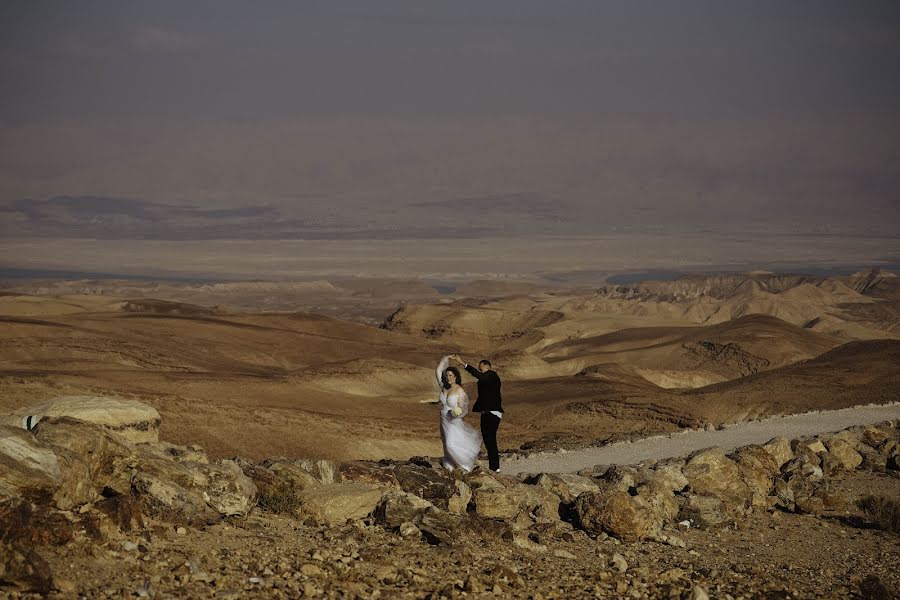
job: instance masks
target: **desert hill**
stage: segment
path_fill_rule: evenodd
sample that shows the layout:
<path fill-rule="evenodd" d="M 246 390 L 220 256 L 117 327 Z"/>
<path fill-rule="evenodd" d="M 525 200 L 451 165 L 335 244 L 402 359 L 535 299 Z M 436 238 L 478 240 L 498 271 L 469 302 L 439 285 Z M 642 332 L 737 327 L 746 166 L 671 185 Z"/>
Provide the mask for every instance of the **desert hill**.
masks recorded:
<path fill-rule="evenodd" d="M 501 442 L 506 449 L 564 435 L 586 441 L 675 430 L 685 426 L 865 402 L 882 402 L 899 396 L 895 363 L 896 346 L 886 340 L 847 346 L 855 338 L 846 332 L 859 325 L 869 336 L 891 338 L 892 331 L 870 329 L 873 323 L 890 324 L 898 321 L 893 302 L 861 293 L 844 281 L 759 275 L 647 284 L 656 293 L 586 294 L 557 287 L 538 293 L 462 298 L 449 294 L 434 302 L 434 286 L 360 280 L 341 289 L 346 305 L 390 315 L 381 328 L 307 312 L 233 311 L 225 303 L 131 295 L 5 295 L 0 300 L 0 410 L 10 410 L 57 395 L 117 395 L 151 404 L 163 417 L 162 438 L 177 443 L 199 443 L 216 456 L 322 456 L 338 459 L 400 457 L 439 454 L 433 368 L 442 355 L 459 352 L 468 360 L 489 356 L 504 380 L 504 398 L 509 408 Z M 769 312 L 725 318 L 724 302 L 766 297 Z M 810 299 L 803 318 L 827 306 L 819 319 L 799 324 L 778 317 Z M 239 289 L 278 294 L 292 287 L 259 282 Z M 423 302 L 397 305 L 396 290 L 423 295 Z M 859 289 L 869 292 L 891 278 L 880 275 Z M 234 290 L 205 284 L 208 299 Z M 463 375 L 471 397 L 476 394 L 473 380 Z"/>
<path fill-rule="evenodd" d="M 749 315 L 714 325 L 695 327 L 651 327 L 627 329 L 599 336 L 562 342 L 542 348 L 538 354 L 544 359 L 552 363 L 558 372 L 575 373 L 595 364 L 612 362 L 638 368 L 643 376 L 665 387 L 697 387 L 697 381 L 713 382 L 732 379 L 814 357 L 840 344 L 840 339 L 801 328 L 767 315 Z M 679 378 L 691 383 L 677 385 Z"/>

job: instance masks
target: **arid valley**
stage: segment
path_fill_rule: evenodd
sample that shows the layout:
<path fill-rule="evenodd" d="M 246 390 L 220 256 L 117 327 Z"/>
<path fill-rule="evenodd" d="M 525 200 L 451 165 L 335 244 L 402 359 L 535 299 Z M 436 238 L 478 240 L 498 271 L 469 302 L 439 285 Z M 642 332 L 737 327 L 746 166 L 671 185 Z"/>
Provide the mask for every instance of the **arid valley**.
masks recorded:
<path fill-rule="evenodd" d="M 24 417 L 44 410 L 35 441 L 70 466 L 84 443 L 65 436 L 108 436 L 102 428 L 80 433 L 53 405 L 54 399 L 110 398 L 159 413 L 150 426 L 157 454 L 118 441 L 93 442 L 88 481 L 67 492 L 72 475 L 38 485 L 13 466 L 5 489 L 43 489 L 54 498 L 50 511 L 5 504 L 6 575 L 7 593 L 103 596 L 448 597 L 494 595 L 539 598 L 594 596 L 667 597 L 882 597 L 900 584 L 892 567 L 900 557 L 897 533 L 872 527 L 859 503 L 864 496 L 898 498 L 896 418 L 879 429 L 860 427 L 833 438 L 794 438 L 760 489 L 748 479 L 754 445 L 690 471 L 704 450 L 676 463 L 686 479 L 661 496 L 657 479 L 668 463 L 563 469 L 560 475 L 529 473 L 446 475 L 436 461 L 441 452 L 434 368 L 441 356 L 458 353 L 473 361 L 487 356 L 503 379 L 504 417 L 499 437 L 504 460 L 512 470 L 531 455 L 565 464 L 565 453 L 691 430 L 714 430 L 767 417 L 896 403 L 900 396 L 900 283 L 891 272 L 874 269 L 843 276 L 788 275 L 763 272 L 684 276 L 665 281 L 596 284 L 477 280 L 440 288 L 423 280 L 343 279 L 333 281 L 196 283 L 136 280 L 6 280 L 0 292 L 0 412 L 4 412 L 7 466 Z M 182 485 L 189 497 L 243 494 L 244 507 L 218 510 L 215 497 L 198 513 L 188 500 L 160 504 L 160 492 L 118 472 L 122 460 L 159 475 L 163 459 L 182 465 L 239 465 L 252 489 L 203 488 L 211 473 Z M 658 511 L 646 528 L 634 514 L 607 522 L 585 499 L 617 491 Z M 845 544 L 855 561 L 815 565 L 815 544 Z M 785 493 L 794 470 L 811 461 L 824 478 Z M 732 488 L 703 483 L 704 477 L 727 478 L 737 463 L 740 475 Z M 861 459 L 835 464 L 842 443 Z M 693 506 L 697 498 L 715 499 L 719 511 Z M 499 548 L 508 555 L 502 568 L 488 559 Z M 471 396 L 477 395 L 471 377 L 463 378 Z M 35 542 L 40 559 L 22 550 Z"/>

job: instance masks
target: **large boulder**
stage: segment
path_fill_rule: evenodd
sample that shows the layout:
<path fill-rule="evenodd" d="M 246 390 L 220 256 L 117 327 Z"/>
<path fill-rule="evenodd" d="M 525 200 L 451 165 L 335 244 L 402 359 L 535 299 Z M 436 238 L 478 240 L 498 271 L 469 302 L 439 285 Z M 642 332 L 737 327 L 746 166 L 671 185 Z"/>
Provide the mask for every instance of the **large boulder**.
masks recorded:
<path fill-rule="evenodd" d="M 301 512 L 323 523 L 334 525 L 344 524 L 349 520 L 361 520 L 374 512 L 381 501 L 385 492 L 381 488 L 361 483 L 334 483 L 304 490 L 300 494 Z"/>
<path fill-rule="evenodd" d="M 704 529 L 718 526 L 728 521 L 732 515 L 727 511 L 721 499 L 715 497 L 692 494 L 687 494 L 677 517 L 678 521 L 689 520 L 693 526 Z"/>
<path fill-rule="evenodd" d="M 662 524 L 662 518 L 656 513 L 642 496 L 632 496 L 626 491 L 610 489 L 599 492 L 587 492 L 580 495 L 576 501 L 575 508 L 581 528 L 591 534 L 596 535 L 605 532 L 626 541 L 657 538 Z"/>
<path fill-rule="evenodd" d="M 519 483 L 513 483 L 503 486 L 482 486 L 472 491 L 472 501 L 477 515 L 487 518 L 511 520 L 520 515 L 531 516 L 554 520 L 559 518 L 560 498 L 548 490 L 540 487 Z"/>
<path fill-rule="evenodd" d="M 761 446 L 755 445 L 749 445 L 737 449 L 730 457 L 737 465 L 742 479 L 749 489 L 751 494 L 751 503 L 752 507 L 768 508 L 768 503 L 767 499 L 773 489 L 773 480 L 779 473 L 779 466 L 777 460 Z"/>
<path fill-rule="evenodd" d="M 703 496 L 710 496 L 720 499 L 727 510 L 736 514 L 742 514 L 750 507 L 753 493 L 745 482 L 737 463 L 729 459 L 719 447 L 713 447 L 693 453 L 689 458 L 682 471 L 689 482 L 689 486 L 693 493 Z"/>
<path fill-rule="evenodd" d="M 41 420 L 34 431 L 36 440 L 52 449 L 60 465 L 60 481 L 53 493 L 54 504 L 60 509 L 66 510 L 98 499 L 100 491 L 107 487 L 118 493 L 129 493 L 132 486 L 132 478 L 139 464 L 138 454 L 146 454 L 151 457 L 151 462 L 167 462 L 148 452 L 138 450 L 119 437 L 101 426 L 67 417 L 49 417 Z"/>
<path fill-rule="evenodd" d="M 647 483 L 652 484 L 656 488 L 661 489 L 665 489 L 671 492 L 682 492 L 689 484 L 689 482 L 682 472 L 683 465 L 675 463 L 657 465 L 648 476 Z"/>
<path fill-rule="evenodd" d="M 30 416 L 33 423 L 38 423 L 41 419 L 49 417 L 69 417 L 99 425 L 118 436 L 132 443 L 155 442 L 159 439 L 160 415 L 156 409 L 139 401 L 101 396 L 59 396 L 41 403 L 24 407 L 15 411 L 11 416 L 6 418 L 7 424 L 21 427 Z"/>
<path fill-rule="evenodd" d="M 839 438 L 833 438 L 825 441 L 828 448 L 828 454 L 838 468 L 847 471 L 853 471 L 862 464 L 862 455 L 856 451 L 853 445 Z"/>

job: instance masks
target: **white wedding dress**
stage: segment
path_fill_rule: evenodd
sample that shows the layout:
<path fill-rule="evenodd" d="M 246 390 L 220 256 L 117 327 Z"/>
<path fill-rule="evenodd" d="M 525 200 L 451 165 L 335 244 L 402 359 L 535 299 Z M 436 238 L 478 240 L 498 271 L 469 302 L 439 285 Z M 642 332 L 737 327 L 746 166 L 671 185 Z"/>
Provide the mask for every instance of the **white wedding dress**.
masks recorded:
<path fill-rule="evenodd" d="M 451 471 L 458 467 L 470 472 L 474 465 L 482 444 L 481 434 L 462 420 L 469 411 L 469 402 L 467 394 L 460 388 L 457 392 L 450 393 L 443 388 L 441 377 L 449 363 L 449 356 L 442 358 L 436 370 L 437 379 L 440 390 L 440 429 L 444 453 L 443 462 L 444 467 Z M 456 406 L 460 408 L 462 412 L 460 416 L 453 416 L 453 410 Z"/>

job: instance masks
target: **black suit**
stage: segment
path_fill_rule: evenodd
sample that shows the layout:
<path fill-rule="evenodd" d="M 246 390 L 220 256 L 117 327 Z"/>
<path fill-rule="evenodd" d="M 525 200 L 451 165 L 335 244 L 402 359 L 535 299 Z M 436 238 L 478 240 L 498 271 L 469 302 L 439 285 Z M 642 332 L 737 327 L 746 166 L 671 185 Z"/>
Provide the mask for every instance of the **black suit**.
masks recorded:
<path fill-rule="evenodd" d="M 497 443 L 497 432 L 501 419 L 491 412 L 495 411 L 503 414 L 501 390 L 502 383 L 497 373 L 492 370 L 482 372 L 467 364 L 464 369 L 477 379 L 478 397 L 471 411 L 481 413 L 481 429 L 482 435 L 488 455 L 490 470 L 499 470 L 499 453 Z"/>

